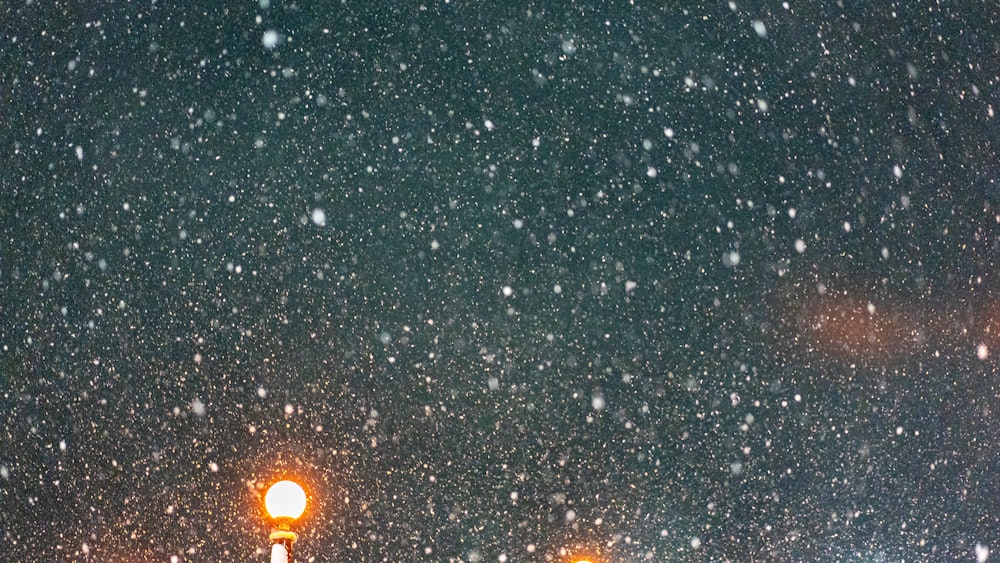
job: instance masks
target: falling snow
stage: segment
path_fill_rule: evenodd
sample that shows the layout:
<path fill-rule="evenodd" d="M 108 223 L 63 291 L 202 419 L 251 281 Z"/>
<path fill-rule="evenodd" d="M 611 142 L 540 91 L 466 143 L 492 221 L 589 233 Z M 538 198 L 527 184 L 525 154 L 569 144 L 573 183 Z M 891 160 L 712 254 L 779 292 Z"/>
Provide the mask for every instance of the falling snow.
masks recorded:
<path fill-rule="evenodd" d="M 816 6 L 621 2 L 476 6 L 459 2 L 285 2 L 260 0 L 191 9 L 168 2 L 124 3 L 83 12 L 52 1 L 12 3 L 0 54 L 4 58 L 0 353 L 0 539 L 28 561 L 265 561 L 270 527 L 259 508 L 267 484 L 286 475 L 302 479 L 311 499 L 295 547 L 300 561 L 938 561 L 995 559 L 1000 530 L 997 414 L 1000 410 L 1000 216 L 995 15 L 990 7 L 931 2 Z"/>

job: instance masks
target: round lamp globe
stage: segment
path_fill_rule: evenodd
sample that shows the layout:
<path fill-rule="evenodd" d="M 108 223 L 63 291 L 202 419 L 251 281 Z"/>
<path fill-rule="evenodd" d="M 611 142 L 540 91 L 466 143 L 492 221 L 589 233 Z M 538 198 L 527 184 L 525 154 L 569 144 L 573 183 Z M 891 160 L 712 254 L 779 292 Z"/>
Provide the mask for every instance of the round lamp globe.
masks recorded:
<path fill-rule="evenodd" d="M 306 508 L 306 496 L 302 487 L 293 481 L 283 480 L 273 484 L 266 493 L 264 499 L 265 507 L 269 515 L 275 519 L 285 518 L 294 520 L 300 517 Z"/>

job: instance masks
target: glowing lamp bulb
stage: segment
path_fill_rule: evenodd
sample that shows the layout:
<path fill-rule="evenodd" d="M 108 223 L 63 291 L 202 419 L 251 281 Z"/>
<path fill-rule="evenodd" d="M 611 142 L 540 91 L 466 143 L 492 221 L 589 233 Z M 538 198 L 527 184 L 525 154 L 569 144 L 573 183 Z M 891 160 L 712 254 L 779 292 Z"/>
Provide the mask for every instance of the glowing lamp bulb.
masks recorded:
<path fill-rule="evenodd" d="M 284 480 L 271 485 L 264 498 L 265 507 L 270 516 L 275 519 L 286 518 L 293 520 L 299 518 L 305 510 L 306 504 L 306 495 L 301 486 L 292 481 Z"/>

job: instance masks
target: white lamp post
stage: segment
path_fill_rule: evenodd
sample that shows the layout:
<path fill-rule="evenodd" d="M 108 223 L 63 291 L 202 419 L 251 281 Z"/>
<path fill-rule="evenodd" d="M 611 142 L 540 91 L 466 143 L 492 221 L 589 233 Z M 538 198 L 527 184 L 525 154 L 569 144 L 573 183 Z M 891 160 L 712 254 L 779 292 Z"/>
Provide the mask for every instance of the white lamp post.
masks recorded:
<path fill-rule="evenodd" d="M 276 529 L 271 532 L 270 539 L 272 543 L 271 558 L 271 563 L 292 563 L 292 546 L 298 535 L 290 529 L 292 522 L 301 516 L 306 507 L 306 496 L 302 487 L 293 481 L 284 480 L 274 483 L 266 492 L 264 501 L 266 510 L 274 521 Z"/>

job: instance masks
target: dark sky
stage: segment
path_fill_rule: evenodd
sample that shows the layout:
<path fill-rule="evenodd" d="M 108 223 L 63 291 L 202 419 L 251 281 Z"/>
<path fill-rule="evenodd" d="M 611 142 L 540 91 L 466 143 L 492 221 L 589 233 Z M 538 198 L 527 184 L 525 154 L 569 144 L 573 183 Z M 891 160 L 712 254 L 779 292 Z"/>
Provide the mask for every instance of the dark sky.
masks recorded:
<path fill-rule="evenodd" d="M 671 2 L 179 2 L 104 3 L 19 1 L 0 9 L 0 534 L 8 553 L 27 561 L 265 561 L 269 526 L 259 507 L 265 485 L 283 475 L 302 479 L 312 500 L 296 544 L 300 561 L 565 561 L 584 553 L 599 563 L 648 561 L 983 560 L 1000 546 L 997 359 L 1000 355 L 1000 158 L 1000 19 L 992 8 L 950 9 L 933 2 L 874 3 L 871 7 L 772 2 L 762 9 L 721 1 L 683 10 Z"/>

